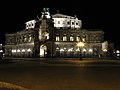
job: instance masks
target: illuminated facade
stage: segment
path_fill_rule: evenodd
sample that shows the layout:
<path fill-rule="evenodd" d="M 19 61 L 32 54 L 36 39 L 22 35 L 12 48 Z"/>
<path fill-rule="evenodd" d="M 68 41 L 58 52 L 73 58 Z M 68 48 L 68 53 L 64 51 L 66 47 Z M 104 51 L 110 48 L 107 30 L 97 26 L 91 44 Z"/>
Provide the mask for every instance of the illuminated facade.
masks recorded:
<path fill-rule="evenodd" d="M 106 41 L 104 41 L 104 32 L 101 30 L 95 29 L 91 30 L 83 29 L 82 26 L 82 21 L 77 18 L 76 16 L 74 17 L 61 14 L 58 13 L 54 15 L 51 15 L 48 8 L 44 8 L 42 12 L 42 14 L 40 18 L 38 16 L 35 20 L 31 20 L 25 23 L 26 27 L 24 30 L 19 31 L 15 33 L 9 33 L 11 34 L 6 33 L 5 35 L 6 39 L 5 44 L 5 56 L 8 57 L 42 57 L 46 58 L 53 57 L 67 57 L 76 58 L 80 56 L 79 52 L 80 53 L 81 51 L 81 56 L 85 58 L 96 57 L 111 56 L 113 52 L 114 48 L 113 49 L 113 44 L 110 44 Z M 77 44 L 79 42 L 83 42 L 84 44 L 84 46 L 82 47 L 78 47 Z"/>
<path fill-rule="evenodd" d="M 0 60 L 3 56 L 3 46 L 4 45 L 0 44 Z"/>

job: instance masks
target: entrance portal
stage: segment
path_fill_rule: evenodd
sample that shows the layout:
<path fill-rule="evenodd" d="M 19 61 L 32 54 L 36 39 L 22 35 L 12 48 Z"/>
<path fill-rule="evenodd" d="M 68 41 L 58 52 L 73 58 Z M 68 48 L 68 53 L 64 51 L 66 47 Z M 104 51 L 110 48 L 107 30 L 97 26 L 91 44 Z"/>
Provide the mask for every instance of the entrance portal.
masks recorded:
<path fill-rule="evenodd" d="M 45 45 L 41 45 L 40 48 L 40 57 L 46 57 L 47 55 L 47 47 Z"/>

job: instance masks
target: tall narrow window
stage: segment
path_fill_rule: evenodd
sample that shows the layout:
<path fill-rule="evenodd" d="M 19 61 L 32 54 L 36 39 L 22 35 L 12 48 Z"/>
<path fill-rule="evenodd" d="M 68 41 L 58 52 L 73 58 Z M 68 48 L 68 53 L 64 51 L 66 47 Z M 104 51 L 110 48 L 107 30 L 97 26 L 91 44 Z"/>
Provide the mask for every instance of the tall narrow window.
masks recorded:
<path fill-rule="evenodd" d="M 56 41 L 60 41 L 60 36 L 58 35 L 56 35 Z"/>
<path fill-rule="evenodd" d="M 76 41 L 80 41 L 80 36 L 77 36 L 76 39 Z"/>
<path fill-rule="evenodd" d="M 63 36 L 63 41 L 67 41 L 67 37 L 65 33 Z"/>
<path fill-rule="evenodd" d="M 82 41 L 85 42 L 86 40 L 86 36 L 84 34 L 82 37 Z"/>
<path fill-rule="evenodd" d="M 22 36 L 18 39 L 20 39 L 20 43 L 22 43 Z"/>
<path fill-rule="evenodd" d="M 24 36 L 24 42 L 26 42 L 26 36 Z"/>
<path fill-rule="evenodd" d="M 19 42 L 19 38 L 17 36 L 16 41 L 18 44 Z"/>
<path fill-rule="evenodd" d="M 28 42 L 31 42 L 32 38 L 31 35 L 29 35 L 28 40 Z"/>
<path fill-rule="evenodd" d="M 70 41 L 74 41 L 74 38 L 72 34 L 70 37 Z"/>

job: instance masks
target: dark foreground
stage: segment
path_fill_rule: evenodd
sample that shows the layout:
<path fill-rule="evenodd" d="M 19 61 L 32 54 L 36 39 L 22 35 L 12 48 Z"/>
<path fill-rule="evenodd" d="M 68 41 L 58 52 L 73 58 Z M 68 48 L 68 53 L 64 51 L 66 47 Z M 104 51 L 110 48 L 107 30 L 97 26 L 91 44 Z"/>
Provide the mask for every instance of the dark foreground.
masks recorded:
<path fill-rule="evenodd" d="M 76 63 L 80 63 L 78 64 L 54 64 L 53 65 L 54 61 L 51 65 L 51 61 L 50 63 L 46 63 L 37 61 L 16 61 L 18 62 L 10 63 L 6 63 L 0 64 L 0 82 L 5 82 L 14 84 L 27 88 L 31 90 L 119 90 L 120 88 L 120 68 L 119 64 L 115 64 L 115 61 L 114 64 L 110 62 L 107 64 L 106 62 L 99 64 L 96 63 L 88 64 L 88 67 L 87 64 L 88 62 L 81 61 L 81 62 L 76 61 Z M 118 60 L 117 63 L 119 62 Z"/>

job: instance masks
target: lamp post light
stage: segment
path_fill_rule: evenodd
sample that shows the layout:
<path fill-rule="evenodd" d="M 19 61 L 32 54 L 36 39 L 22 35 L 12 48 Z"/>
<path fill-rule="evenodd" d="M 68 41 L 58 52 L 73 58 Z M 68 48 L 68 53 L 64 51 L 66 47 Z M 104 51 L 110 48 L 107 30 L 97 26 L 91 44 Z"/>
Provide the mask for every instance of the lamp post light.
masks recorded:
<path fill-rule="evenodd" d="M 81 53 L 83 46 L 84 48 L 84 43 L 82 42 L 78 42 L 77 45 L 79 49 L 79 60 L 82 60 L 82 51 Z"/>

